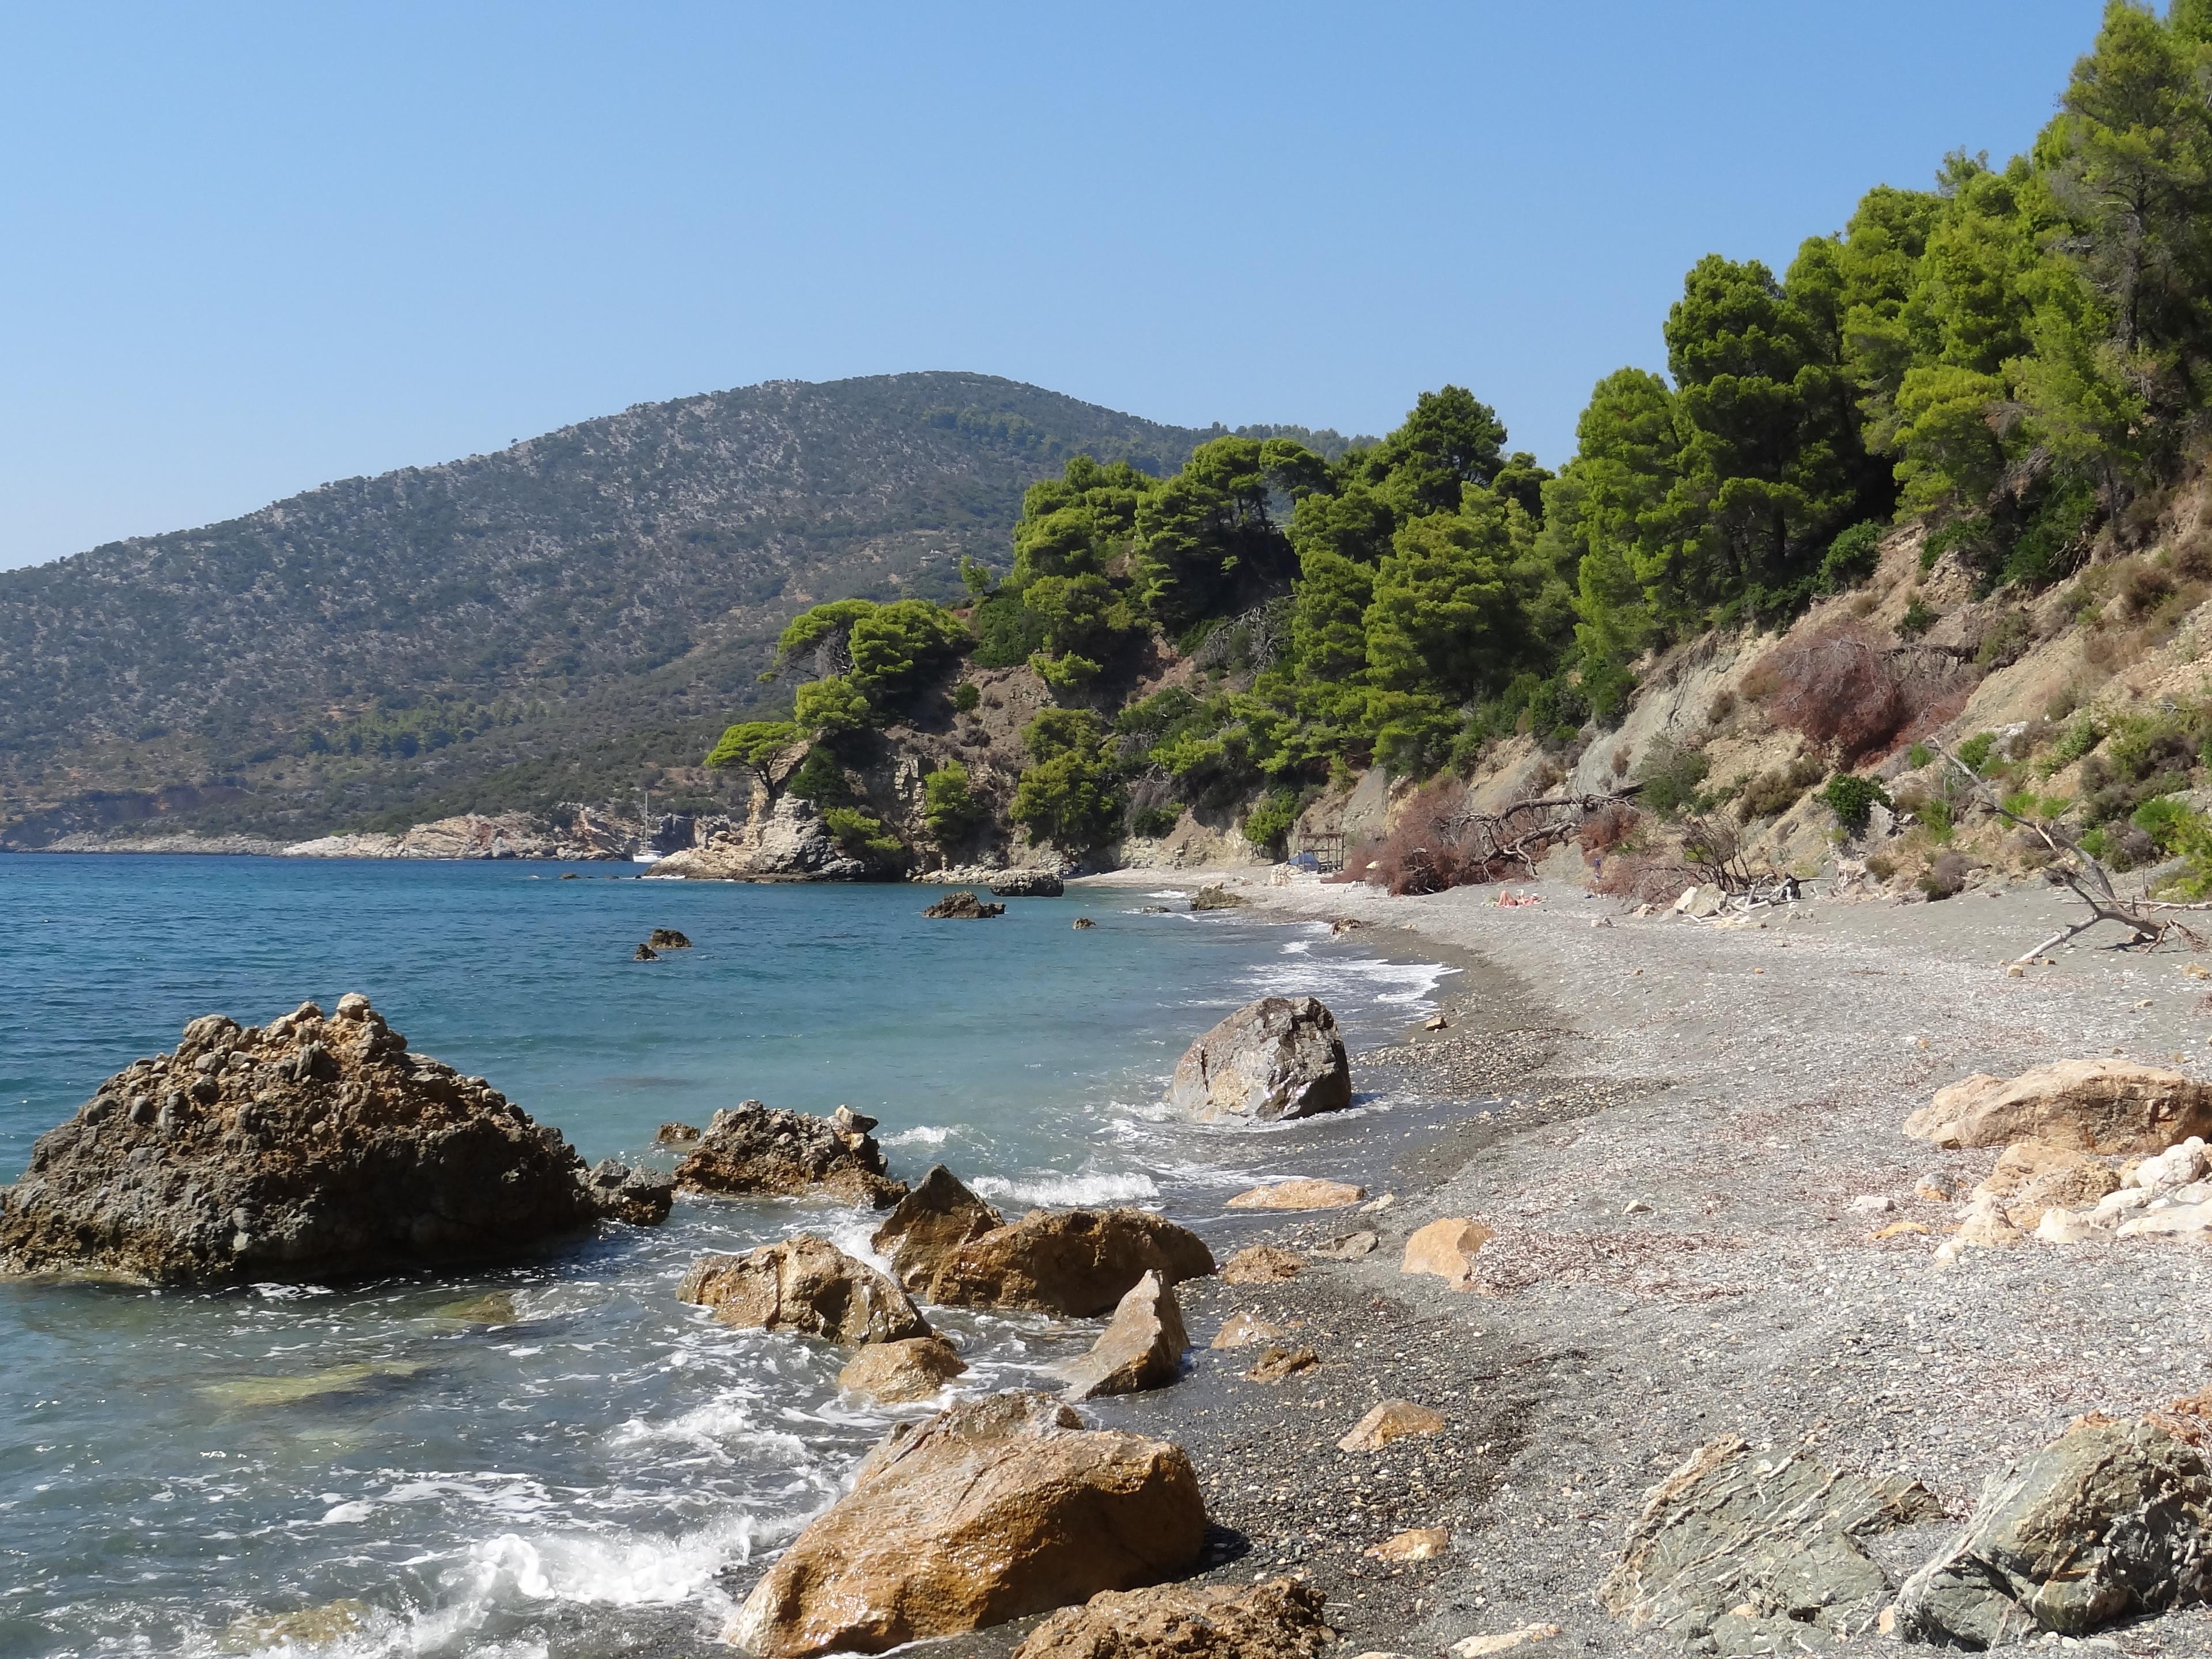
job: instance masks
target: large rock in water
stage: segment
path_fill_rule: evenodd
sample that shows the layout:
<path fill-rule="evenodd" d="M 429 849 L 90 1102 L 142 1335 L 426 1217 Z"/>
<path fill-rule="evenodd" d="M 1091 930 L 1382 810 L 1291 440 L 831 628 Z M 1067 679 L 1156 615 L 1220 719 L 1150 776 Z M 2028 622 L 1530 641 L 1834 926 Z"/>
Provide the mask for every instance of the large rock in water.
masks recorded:
<path fill-rule="evenodd" d="M 1037 1626 L 1016 1651 L 1013 1659 L 1315 1659 L 1335 1644 L 1334 1633 L 1326 1621 L 1323 1591 L 1287 1577 L 1239 1589 L 1230 1585 L 1169 1584 L 1129 1592 L 1102 1592 L 1081 1607 L 1054 1613 Z"/>
<path fill-rule="evenodd" d="M 1870 1632 L 1890 1595 L 1887 1577 L 1856 1540 L 1868 1534 L 1938 1517 L 1941 1509 L 1917 1483 L 1877 1483 L 1826 1469 L 1803 1454 L 1760 1457 L 1739 1437 L 1710 1441 L 1650 1492 L 1628 1533 L 1620 1559 L 1598 1590 L 1599 1603 L 1637 1629 L 1656 1626 L 1683 1647 L 1728 1659 L 1800 1651 Z"/>
<path fill-rule="evenodd" d="M 817 1236 L 801 1234 L 738 1256 L 719 1255 L 702 1258 L 689 1269 L 678 1291 L 678 1300 L 709 1307 L 720 1322 L 742 1328 L 794 1331 L 848 1345 L 896 1341 L 928 1336 L 931 1330 L 907 1294 L 884 1275 Z"/>
<path fill-rule="evenodd" d="M 0 1201 L 0 1272 L 109 1276 L 160 1285 L 210 1284 L 248 1279 L 332 1277 L 501 1256 L 610 1214 L 647 1220 L 665 1213 L 665 1195 L 615 1165 L 591 1176 L 568 1143 L 479 1079 L 414 1054 L 362 996 L 348 994 L 328 1018 L 312 1002 L 258 1029 L 214 1014 L 186 1025 L 175 1053 L 139 1060 L 106 1081 L 76 1115 L 37 1142 L 27 1170 Z"/>
<path fill-rule="evenodd" d="M 1929 1105 L 1909 1115 L 1903 1133 L 1947 1148 L 1977 1147 L 2034 1140 L 2078 1151 L 2108 1154 L 2158 1152 L 2192 1135 L 2212 1139 L 2212 1087 L 2182 1074 L 2113 1058 L 2073 1059 L 2037 1066 L 2009 1080 L 1978 1073 L 1937 1091 Z"/>
<path fill-rule="evenodd" d="M 1212 1273 L 1216 1267 L 1211 1251 L 1196 1235 L 1158 1216 L 1133 1209 L 1030 1212 L 1017 1223 L 995 1228 L 942 1255 L 923 1256 L 901 1270 L 902 1283 L 921 1300 L 945 1305 L 1006 1307 L 1091 1318 L 1115 1308 L 1147 1273 L 1157 1273 L 1166 1285 Z"/>
<path fill-rule="evenodd" d="M 889 1177 L 880 1147 L 869 1132 L 874 1123 L 846 1111 L 841 1118 L 824 1119 L 768 1107 L 749 1099 L 733 1109 L 718 1110 L 693 1151 L 678 1164 L 674 1178 L 680 1189 L 724 1194 L 822 1195 L 888 1209 L 906 1194 L 905 1185 Z"/>
<path fill-rule="evenodd" d="M 1169 1102 L 1195 1121 L 1235 1120 L 1265 1121 L 1341 1109 L 1351 1105 L 1352 1091 L 1347 1055 L 1333 1015 L 1316 999 L 1267 997 L 1244 1006 L 1196 1040 L 1179 1061 L 1169 1090 Z"/>
<path fill-rule="evenodd" d="M 860 1465 L 852 1492 L 810 1524 L 747 1597 L 726 1632 L 731 1642 L 765 1659 L 793 1659 L 842 1650 L 874 1654 L 910 1642 L 967 1632 L 1169 1577 L 1188 1569 L 1200 1553 L 1207 1524 L 1201 1493 L 1190 1459 L 1176 1445 L 1127 1433 L 1086 1431 L 1071 1408 L 1042 1395 L 1012 1393 L 956 1405 L 918 1426 L 902 1425 Z"/>
<path fill-rule="evenodd" d="M 1057 872 L 1047 869 L 1012 870 L 993 878 L 989 884 L 990 891 L 997 897 L 1060 897 L 1065 894 L 1065 882 Z"/>
<path fill-rule="evenodd" d="M 1959 1647 L 1984 1649 L 2046 1632 L 2076 1637 L 2114 1622 L 2205 1598 L 2212 1584 L 2206 1528 L 2212 1513 L 2212 1479 L 2200 1448 L 2171 1431 L 2193 1436 L 2204 1425 L 2118 1420 L 2091 1416 L 1987 1486 L 1963 1535 L 1909 1579 L 1899 1601 L 1898 1632 L 1910 1639 Z"/>
<path fill-rule="evenodd" d="M 927 919 L 990 919 L 1004 915 L 1005 904 L 981 901 L 972 890 L 961 890 L 951 892 L 923 909 L 921 914 Z"/>
<path fill-rule="evenodd" d="M 960 1182 L 945 1164 L 935 1164 L 891 1211 L 871 1237 L 871 1248 L 890 1261 L 895 1275 L 904 1284 L 952 1255 L 969 1242 L 1005 1224 L 1002 1215 Z"/>

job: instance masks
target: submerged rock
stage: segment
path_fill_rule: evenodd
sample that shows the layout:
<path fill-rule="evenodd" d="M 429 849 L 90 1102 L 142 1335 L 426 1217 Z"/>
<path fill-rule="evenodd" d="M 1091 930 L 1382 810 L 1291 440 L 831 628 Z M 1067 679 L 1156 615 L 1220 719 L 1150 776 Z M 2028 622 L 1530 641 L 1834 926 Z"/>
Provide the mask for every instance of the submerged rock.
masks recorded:
<path fill-rule="evenodd" d="M 2035 1067 L 2009 1080 L 1976 1073 L 1936 1093 L 1929 1104 L 1909 1115 L 1904 1133 L 1948 1148 L 1989 1146 L 2030 1139 L 2079 1151 L 2109 1154 L 2158 1152 L 2191 1136 L 2212 1136 L 2212 1087 L 2180 1074 L 2116 1059 L 2094 1058 L 2064 1060 Z"/>
<path fill-rule="evenodd" d="M 2206 1528 L 2212 1514 L 2212 1474 L 2194 1437 L 2203 1422 L 2118 1421 L 2093 1415 L 1988 1485 L 1964 1534 L 1909 1579 L 1898 1601 L 1898 1632 L 1908 1639 L 1978 1650 L 2047 1632 L 2077 1637 L 2115 1622 L 2205 1598 L 2212 1585 Z"/>
<path fill-rule="evenodd" d="M 702 1257 L 690 1267 L 678 1291 L 678 1300 L 710 1308 L 718 1322 L 736 1327 L 790 1331 L 853 1346 L 927 1337 L 933 1334 L 909 1297 L 886 1276 L 817 1237 L 802 1234 L 757 1249 L 743 1256 L 719 1255 Z"/>
<path fill-rule="evenodd" d="M 718 1110 L 695 1149 L 678 1165 L 674 1178 L 678 1189 L 725 1194 L 822 1195 L 888 1209 L 906 1194 L 905 1184 L 890 1179 L 879 1146 L 864 1127 L 840 1126 L 837 1121 L 767 1107 L 750 1099 L 733 1109 Z"/>
<path fill-rule="evenodd" d="M 866 1344 L 839 1372 L 839 1387 L 850 1393 L 887 1405 L 929 1399 L 969 1368 L 955 1349 L 941 1337 L 934 1335 Z"/>
<path fill-rule="evenodd" d="M 1063 1609 L 1042 1622 L 1017 1650 L 1013 1659 L 1314 1659 L 1335 1644 L 1335 1633 L 1325 1620 L 1325 1596 L 1319 1589 L 1287 1577 L 1240 1589 L 1227 1585 L 1169 1584 L 1137 1591 L 1100 1593 L 1080 1607 Z"/>
<path fill-rule="evenodd" d="M 659 953 L 649 945 L 641 943 L 635 946 L 632 957 L 633 961 L 641 963 L 656 961 L 659 959 Z"/>
<path fill-rule="evenodd" d="M 1207 1521 L 1195 1469 L 1179 1446 L 1127 1433 L 1085 1431 L 1072 1409 L 1044 1395 L 1013 1393 L 957 1404 L 918 1426 L 902 1425 L 862 1463 L 850 1492 L 807 1526 L 746 1598 L 726 1634 L 734 1644 L 764 1659 L 797 1659 L 837 1651 L 877 1654 L 912 1641 L 965 1633 L 1086 1600 L 1101 1591 L 1133 1589 L 1187 1571 L 1202 1550 Z"/>
<path fill-rule="evenodd" d="M 1343 1109 L 1352 1103 L 1347 1054 L 1333 1016 L 1316 999 L 1268 997 L 1247 1005 L 1197 1039 L 1180 1060 L 1170 1086 L 1168 1102 L 1195 1121 L 1239 1120 L 1266 1121 Z"/>
<path fill-rule="evenodd" d="M 174 1054 L 140 1060 L 107 1080 L 73 1118 L 40 1138 L 22 1178 L 0 1195 L 0 1273 L 107 1276 L 159 1285 L 210 1284 L 248 1279 L 329 1278 L 499 1257 L 611 1215 L 639 1217 L 641 1194 L 633 1184 L 599 1187 L 558 1131 L 538 1124 L 488 1084 L 410 1050 L 364 997 L 349 993 L 328 1018 L 312 1002 L 258 1029 L 214 1014 L 189 1024 Z"/>
<path fill-rule="evenodd" d="M 1917 1483 L 1881 1483 L 1829 1470 L 1802 1453 L 1761 1458 L 1740 1437 L 1711 1440 L 1648 1494 L 1643 1511 L 1631 1527 L 1620 1556 L 1597 1593 L 1601 1605 L 1636 1628 L 1656 1626 L 1683 1646 L 1723 1657 L 1791 1652 L 1869 1632 L 1889 1596 L 1890 1582 L 1857 1540 L 1862 1536 L 1936 1518 L 1941 1510 Z"/>
<path fill-rule="evenodd" d="M 908 1289 L 925 1301 L 945 1305 L 1019 1308 L 1079 1317 L 1097 1316 L 1115 1307 L 1147 1273 L 1157 1273 L 1166 1285 L 1212 1273 L 1216 1263 L 1204 1242 L 1187 1230 L 1147 1212 L 1120 1209 L 1105 1211 L 1030 1212 L 1014 1224 L 994 1228 L 942 1255 L 925 1258 L 901 1274 Z"/>
<path fill-rule="evenodd" d="M 895 1275 L 910 1289 L 968 1243 L 1005 1224 L 1002 1215 L 960 1182 L 945 1164 L 933 1165 L 883 1221 L 871 1238 L 871 1249 L 890 1261 Z"/>
<path fill-rule="evenodd" d="M 920 913 L 928 919 L 988 919 L 1003 915 L 1006 908 L 1005 904 L 980 901 L 973 890 L 961 890 L 951 893 Z"/>
<path fill-rule="evenodd" d="M 1166 1386 L 1176 1381 L 1189 1344 L 1178 1301 L 1157 1272 L 1147 1272 L 1118 1304 L 1109 1324 L 1087 1354 L 1054 1369 L 1054 1374 L 1067 1384 L 1063 1395 L 1073 1401 L 1106 1395 L 1133 1393 Z"/>

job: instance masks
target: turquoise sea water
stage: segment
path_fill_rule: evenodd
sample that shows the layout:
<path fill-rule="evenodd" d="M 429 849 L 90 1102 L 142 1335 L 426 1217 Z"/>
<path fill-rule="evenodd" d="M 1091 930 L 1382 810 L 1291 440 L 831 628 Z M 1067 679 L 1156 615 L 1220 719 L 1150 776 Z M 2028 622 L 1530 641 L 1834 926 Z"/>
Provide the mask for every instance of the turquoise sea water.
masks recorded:
<path fill-rule="evenodd" d="M 923 922 L 928 889 L 727 885 L 632 879 L 626 866 L 463 864 L 0 855 L 0 1182 L 20 1173 L 33 1140 L 132 1058 L 169 1048 L 187 1019 L 216 1011 L 258 1024 L 301 1002 L 363 991 L 418 1050 L 484 1077 L 585 1153 L 654 1159 L 653 1128 L 752 1097 L 816 1113 L 844 1103 L 876 1117 L 896 1174 L 945 1161 L 1005 1207 L 1115 1201 L 1152 1205 L 1200 1224 L 1257 1175 L 1310 1173 L 1310 1138 L 1176 1126 L 1154 1104 L 1182 1046 L 1231 1006 L 1269 992 L 1322 995 L 1358 1046 L 1385 1039 L 1424 1010 L 1442 970 L 1247 914 L 1188 915 L 1178 900 L 1120 890 L 1014 902 L 994 922 Z M 752 1561 L 827 1502 L 888 1419 L 838 1399 L 834 1349 L 711 1324 L 672 1294 L 690 1258 L 811 1229 L 864 1251 L 872 1215 L 795 1203 L 683 1202 L 665 1230 L 614 1229 L 496 1271 L 341 1286 L 264 1285 L 210 1295 L 0 1283 L 0 1655 L 255 1652 L 276 1642 L 283 1615 L 313 1612 L 340 1654 L 617 1653 L 652 1631 L 718 1629 Z M 933 1311 L 975 1367 L 962 1387 L 1012 1386 L 1085 1344 L 1091 1332 L 1040 1320 Z M 696 947 L 644 965 L 628 957 L 654 926 L 681 928 Z"/>

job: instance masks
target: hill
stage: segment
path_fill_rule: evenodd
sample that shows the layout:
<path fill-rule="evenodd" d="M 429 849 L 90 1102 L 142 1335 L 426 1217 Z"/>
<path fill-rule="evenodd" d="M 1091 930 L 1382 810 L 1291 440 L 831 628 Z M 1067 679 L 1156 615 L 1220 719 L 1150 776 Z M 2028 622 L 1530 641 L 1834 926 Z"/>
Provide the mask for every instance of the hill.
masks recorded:
<path fill-rule="evenodd" d="M 465 460 L 334 483 L 220 525 L 112 544 L 45 566 L 0 574 L 0 837 L 33 845 L 65 831 L 161 817 L 163 826 L 292 836 L 410 823 L 453 811 L 627 797 L 674 763 L 695 762 L 720 726 L 749 706 L 785 618 L 816 598 L 936 596 L 957 592 L 962 557 L 1004 565 L 1024 489 L 1079 452 L 1169 472 L 1210 434 L 1157 424 L 993 376 L 936 372 L 748 387 L 630 409 Z"/>

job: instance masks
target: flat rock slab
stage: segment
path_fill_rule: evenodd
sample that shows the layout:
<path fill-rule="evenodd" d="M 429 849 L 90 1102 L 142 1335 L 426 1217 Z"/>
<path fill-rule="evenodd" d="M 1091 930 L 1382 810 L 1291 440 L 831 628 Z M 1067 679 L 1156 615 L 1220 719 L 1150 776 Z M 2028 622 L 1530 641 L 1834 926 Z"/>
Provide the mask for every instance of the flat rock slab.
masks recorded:
<path fill-rule="evenodd" d="M 1426 1435 L 1442 1431 L 1447 1426 L 1445 1418 L 1431 1408 L 1402 1400 L 1389 1400 L 1376 1404 L 1338 1443 L 1340 1449 L 1349 1452 L 1380 1449 L 1396 1439 L 1411 1435 Z"/>
<path fill-rule="evenodd" d="M 1859 1537 L 1940 1516 L 1936 1501 L 1917 1483 L 1878 1483 L 1827 1469 L 1804 1455 L 1759 1455 L 1740 1437 L 1710 1441 L 1650 1492 L 1597 1597 L 1602 1606 L 1636 1628 L 1656 1627 L 1685 1647 L 1731 1659 L 1798 1650 L 1810 1642 L 1859 1637 L 1870 1632 L 1892 1592 L 1887 1575 L 1858 1543 Z"/>
<path fill-rule="evenodd" d="M 908 1296 L 888 1277 L 818 1237 L 803 1234 L 738 1255 L 717 1255 L 702 1258 L 688 1270 L 677 1295 L 681 1301 L 709 1307 L 718 1322 L 736 1327 L 791 1331 L 848 1345 L 891 1342 L 930 1336 L 930 1328 Z"/>
<path fill-rule="evenodd" d="M 1207 1522 L 1196 1471 L 1180 1447 L 1131 1433 L 1085 1431 L 1071 1407 L 1042 1394 L 1007 1394 L 957 1404 L 918 1426 L 902 1425 L 863 1462 L 850 1492 L 807 1526 L 747 1596 L 726 1634 L 735 1645 L 763 1659 L 802 1659 L 837 1651 L 877 1654 L 909 1642 L 969 1632 L 1030 1614 L 1082 1603 L 1103 1591 L 1133 1589 L 1188 1571 L 1202 1552 Z"/>
<path fill-rule="evenodd" d="M 1964 1534 L 1909 1579 L 1898 1602 L 1898 1632 L 1910 1639 L 1954 1647 L 1989 1648 L 2048 1632 L 2079 1637 L 2113 1623 L 2204 1599 L 2212 1584 L 2206 1528 L 2212 1513 L 2212 1473 L 2194 1438 L 2204 1419 L 2118 1421 L 2093 1415 L 1988 1485 Z"/>
<path fill-rule="evenodd" d="M 2212 1087 L 2175 1073 L 2109 1057 L 2068 1060 L 2035 1067 L 2009 1080 L 1979 1073 L 1937 1091 L 1929 1104 L 1908 1116 L 1903 1133 L 1947 1148 L 1979 1147 L 2033 1140 L 2084 1152 L 2110 1154 L 2158 1152 L 2192 1135 L 2212 1138 Z"/>
<path fill-rule="evenodd" d="M 1299 1178 L 1252 1188 L 1231 1198 L 1225 1206 L 1231 1209 L 1272 1211 L 1307 1211 L 1349 1206 L 1367 1199 L 1365 1188 L 1333 1181 Z"/>
<path fill-rule="evenodd" d="M 1321 1591 L 1296 1579 L 1282 1578 L 1240 1589 L 1224 1585 L 1167 1585 L 1132 1592 L 1100 1594 L 1079 1608 L 1064 1609 L 1043 1621 L 1017 1650 L 1014 1659 L 1316 1659 L 1334 1644 L 1334 1634 L 1324 1618 L 1325 1599 Z"/>

